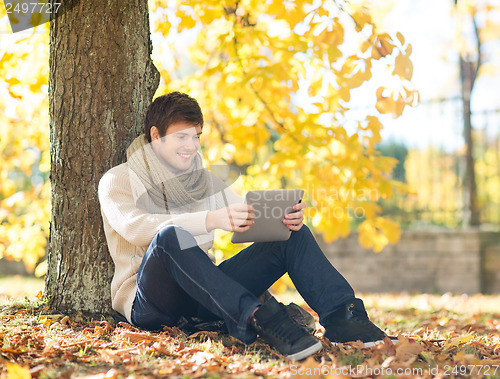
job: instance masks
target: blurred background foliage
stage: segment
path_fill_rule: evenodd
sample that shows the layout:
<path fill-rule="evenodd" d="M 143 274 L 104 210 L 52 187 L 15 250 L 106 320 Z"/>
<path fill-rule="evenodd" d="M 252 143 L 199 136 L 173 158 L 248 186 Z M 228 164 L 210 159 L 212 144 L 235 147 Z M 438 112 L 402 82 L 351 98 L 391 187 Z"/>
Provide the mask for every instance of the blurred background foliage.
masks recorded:
<path fill-rule="evenodd" d="M 21 35 L 4 33 L 0 35 L 0 74 L 3 80 L 0 87 L 0 257 L 24 261 L 28 271 L 32 272 L 45 255 L 46 244 L 49 231 L 50 209 L 50 184 L 49 179 L 50 163 L 49 140 L 48 95 L 48 25 L 43 25 L 27 34 Z M 2 28 L 6 28 L 8 22 L 4 8 L 0 6 Z"/>
<path fill-rule="evenodd" d="M 188 92 L 200 101 L 206 122 L 202 143 L 207 165 L 232 164 L 242 175 L 234 177 L 234 188 L 242 193 L 250 189 L 300 187 L 306 189 L 307 221 L 328 243 L 357 229 L 360 244 L 377 252 L 389 243 L 396 243 L 403 227 L 435 225 L 459 227 L 463 208 L 463 148 L 450 152 L 432 146 L 424 149 L 409 148 L 397 141 L 381 141 L 384 115 L 399 117 L 405 109 L 418 104 L 418 90 L 412 85 L 413 65 L 411 60 L 412 46 L 401 33 L 381 30 L 380 26 L 395 2 L 297 0 L 183 1 L 149 0 L 154 61 L 162 76 L 157 95 L 173 90 Z M 0 87 L 0 257 L 24 261 L 31 272 L 44 260 L 50 216 L 48 97 L 48 27 L 47 23 L 27 33 L 0 34 L 0 73 L 4 81 Z M 492 144 L 486 134 L 476 131 L 474 137 L 481 148 L 476 149 L 479 205 L 489 208 L 500 204 L 499 138 Z M 499 10 L 486 2 L 467 2 L 455 14 L 483 15 L 482 32 L 487 38 L 499 38 L 487 16 Z M 218 259 L 236 253 L 228 233 L 218 233 L 215 249 Z M 482 212 L 483 222 L 498 225 L 500 212 Z M 361 113 L 355 105 L 360 95 L 373 105 Z M 467 40 L 457 33 L 459 49 L 469 51 Z M 1 28 L 9 29 L 4 8 L 0 7 Z M 44 264 L 38 266 L 38 273 L 43 274 Z"/>

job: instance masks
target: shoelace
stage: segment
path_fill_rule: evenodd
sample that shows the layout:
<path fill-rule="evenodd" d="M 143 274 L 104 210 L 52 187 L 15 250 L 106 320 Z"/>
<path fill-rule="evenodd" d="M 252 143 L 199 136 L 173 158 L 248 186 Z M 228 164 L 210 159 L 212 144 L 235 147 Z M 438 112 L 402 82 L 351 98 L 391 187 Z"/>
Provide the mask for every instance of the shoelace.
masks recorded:
<path fill-rule="evenodd" d="M 369 320 L 366 310 L 360 307 L 355 307 L 354 304 L 350 304 L 352 305 L 349 305 L 347 311 L 351 314 L 353 318 L 360 319 L 364 319 Z"/>
<path fill-rule="evenodd" d="M 283 340 L 289 341 L 292 343 L 300 338 L 307 333 L 303 328 L 296 324 L 290 316 L 284 307 L 282 307 L 282 312 L 274 319 L 270 321 L 266 328 L 268 332 Z"/>

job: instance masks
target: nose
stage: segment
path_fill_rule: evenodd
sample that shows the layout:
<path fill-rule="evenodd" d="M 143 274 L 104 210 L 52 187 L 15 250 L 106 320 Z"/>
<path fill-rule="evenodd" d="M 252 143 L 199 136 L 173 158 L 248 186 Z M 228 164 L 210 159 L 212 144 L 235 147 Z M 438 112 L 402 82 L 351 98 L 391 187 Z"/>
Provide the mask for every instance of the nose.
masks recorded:
<path fill-rule="evenodd" d="M 189 138 L 184 147 L 187 151 L 191 153 L 197 151 L 200 146 L 199 140 L 195 138 L 191 138 L 190 140 Z"/>

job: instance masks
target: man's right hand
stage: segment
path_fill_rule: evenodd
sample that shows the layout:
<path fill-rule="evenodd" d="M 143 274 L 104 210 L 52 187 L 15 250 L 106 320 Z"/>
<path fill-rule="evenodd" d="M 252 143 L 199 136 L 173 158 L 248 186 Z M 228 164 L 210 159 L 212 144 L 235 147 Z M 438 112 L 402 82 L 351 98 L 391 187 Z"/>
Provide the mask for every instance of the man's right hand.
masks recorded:
<path fill-rule="evenodd" d="M 242 232 L 249 230 L 254 223 L 255 217 L 254 209 L 251 205 L 245 204 L 232 204 L 232 205 L 213 211 L 208 211 L 206 219 L 206 227 L 209 232 L 217 228 L 219 228 L 227 231 Z"/>

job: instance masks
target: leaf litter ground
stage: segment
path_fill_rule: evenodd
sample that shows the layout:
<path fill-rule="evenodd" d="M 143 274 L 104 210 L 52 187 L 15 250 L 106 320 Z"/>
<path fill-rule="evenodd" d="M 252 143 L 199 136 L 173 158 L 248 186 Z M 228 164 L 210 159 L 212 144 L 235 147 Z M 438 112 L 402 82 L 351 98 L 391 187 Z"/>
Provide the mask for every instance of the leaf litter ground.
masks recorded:
<path fill-rule="evenodd" d="M 176 328 L 168 328 L 158 333 L 147 332 L 133 327 L 127 323 L 111 324 L 107 321 L 95 321 L 88 323 L 78 323 L 67 316 L 50 314 L 42 301 L 26 299 L 20 302 L 3 305 L 0 309 L 0 378 L 18 379 L 23 378 L 146 378 L 169 377 L 217 378 L 232 377 L 360 377 L 420 377 L 424 378 L 463 377 L 500 377 L 500 296 L 473 296 L 389 294 L 361 294 L 372 320 L 389 334 L 399 336 L 399 343 L 395 346 L 388 344 L 365 349 L 358 343 L 346 344 L 334 347 L 325 339 L 321 338 L 323 331 L 318 322 L 316 334 L 323 341 L 323 350 L 302 362 L 290 362 L 261 342 L 246 346 L 232 337 L 214 332 L 203 332 L 187 335 Z M 283 301 L 298 300 L 295 296 L 277 296 Z M 317 318 L 314 311 L 307 309 Z"/>

